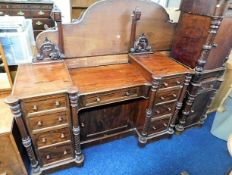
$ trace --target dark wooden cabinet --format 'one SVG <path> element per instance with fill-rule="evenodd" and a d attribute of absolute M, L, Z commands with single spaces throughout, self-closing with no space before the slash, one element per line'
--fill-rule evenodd
<path fill-rule="evenodd" d="M 186 128 L 198 124 L 204 124 L 208 107 L 221 83 L 224 70 L 223 64 L 230 49 L 230 39 L 226 38 L 224 44 L 223 39 L 227 27 L 230 32 L 230 19 L 229 15 L 223 18 L 224 10 L 230 8 L 229 1 L 221 0 L 194 0 L 183 0 L 181 8 L 182 12 L 178 25 L 171 22 L 167 13 L 161 6 L 151 1 L 129 0 L 108 0 L 100 1 L 87 10 L 85 14 L 76 22 L 69 24 L 61 24 L 61 14 L 57 12 L 52 13 L 57 24 L 56 29 L 43 32 L 37 37 L 36 45 L 38 49 L 36 56 L 33 60 L 33 64 L 19 65 L 18 73 L 11 96 L 7 99 L 20 131 L 23 143 L 30 159 L 33 173 L 38 174 L 45 173 L 66 165 L 75 163 L 79 167 L 84 161 L 82 149 L 88 146 L 133 134 L 137 136 L 139 145 L 143 146 L 150 141 L 174 134 L 175 130 L 182 131 Z"/>
<path fill-rule="evenodd" d="M 20 16 L 25 16 L 25 18 L 29 18 L 32 19 L 32 24 L 34 32 L 34 37 L 36 38 L 38 34 L 45 30 L 45 25 L 49 28 L 54 27 L 55 23 L 50 16 L 53 8 L 53 2 L 49 0 L 39 0 L 33 1 L 35 0 L 23 1 L 11 1 L 3 0 L 1 1 L 0 2 L 0 15 Z"/>

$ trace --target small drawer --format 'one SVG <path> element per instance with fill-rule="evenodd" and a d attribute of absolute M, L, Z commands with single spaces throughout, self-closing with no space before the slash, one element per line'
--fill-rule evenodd
<path fill-rule="evenodd" d="M 51 13 L 51 10 L 45 10 L 39 9 L 37 10 L 38 9 L 34 10 L 31 12 L 32 17 L 35 18 L 49 18 Z"/>
<path fill-rule="evenodd" d="M 18 9 L 11 9 L 10 11 L 10 15 L 13 16 L 25 16 L 26 18 L 30 18 L 31 16 L 31 11 L 30 10 Z"/>
<path fill-rule="evenodd" d="M 54 27 L 55 24 L 53 20 L 51 19 L 46 19 L 36 18 L 38 19 L 33 19 L 32 23 L 34 31 L 35 30 L 45 30 L 45 26 L 46 24 L 48 28 Z"/>
<path fill-rule="evenodd" d="M 44 165 L 59 161 L 61 161 L 68 158 L 72 158 L 73 156 L 73 149 L 71 143 L 67 143 L 65 144 L 51 147 L 39 150 L 39 157 L 41 161 L 42 164 Z"/>
<path fill-rule="evenodd" d="M 64 112 L 59 112 L 50 114 L 46 114 L 34 117 L 29 117 L 28 119 L 29 125 L 32 130 L 42 129 L 44 128 L 51 127 L 68 123 L 68 120 L 67 111 L 62 111 Z"/>
<path fill-rule="evenodd" d="M 162 80 L 160 86 L 160 88 L 166 88 L 174 86 L 181 86 L 183 84 L 184 80 L 184 76 L 179 76 L 177 77 L 167 77 Z"/>
<path fill-rule="evenodd" d="M 160 105 L 155 105 L 154 108 L 154 112 L 153 117 L 157 117 L 173 113 L 173 110 L 174 112 L 176 106 L 176 102 L 170 102 L 172 103 L 168 103 Z"/>
<path fill-rule="evenodd" d="M 181 88 L 173 88 L 175 89 L 162 90 L 158 90 L 155 100 L 155 104 L 166 102 L 174 100 L 177 100 L 179 97 L 179 93 L 180 95 Z"/>
<path fill-rule="evenodd" d="M 115 101 L 130 99 L 139 96 L 139 87 L 137 87 L 135 88 L 125 89 L 113 91 L 107 92 L 91 95 L 85 96 L 83 102 L 84 102 L 84 106 L 88 106 L 102 104 Z"/>
<path fill-rule="evenodd" d="M 24 111 L 28 114 L 28 113 L 32 113 L 42 111 L 44 111 L 57 108 L 66 107 L 66 100 L 65 95 L 60 95 L 62 96 L 47 96 L 33 99 L 22 102 L 23 107 Z"/>
<path fill-rule="evenodd" d="M 37 147 L 40 148 L 44 146 L 46 146 L 61 142 L 71 140 L 70 133 L 70 131 L 68 127 L 64 128 L 63 128 L 49 131 L 35 134 L 32 136 L 34 136 Z"/>
<path fill-rule="evenodd" d="M 157 133 L 163 131 L 164 131 L 169 127 L 170 117 L 170 116 L 167 117 L 159 119 L 153 118 L 150 126 L 148 130 L 148 134 L 152 134 Z"/>

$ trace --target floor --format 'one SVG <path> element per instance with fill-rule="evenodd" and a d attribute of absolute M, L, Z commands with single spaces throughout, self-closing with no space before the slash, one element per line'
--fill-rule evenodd
<path fill-rule="evenodd" d="M 144 148 L 139 148 L 137 145 L 137 139 L 133 136 L 88 148 L 82 151 L 85 155 L 85 163 L 83 168 L 73 167 L 51 174 L 54 175 L 112 175 L 178 175 L 185 170 L 190 175 L 226 175 L 232 167 L 232 157 L 230 157 L 227 149 L 226 142 L 211 135 L 210 130 L 215 115 L 213 112 L 208 118 L 205 124 L 202 128 L 196 128 L 190 129 L 180 135 L 174 135 L 172 139 L 166 139 L 151 143 Z"/>

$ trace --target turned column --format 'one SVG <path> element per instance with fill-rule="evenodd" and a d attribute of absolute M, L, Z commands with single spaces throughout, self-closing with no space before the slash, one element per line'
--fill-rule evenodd
<path fill-rule="evenodd" d="M 179 98 L 177 103 L 176 108 L 171 121 L 169 129 L 169 133 L 172 134 L 174 133 L 174 128 L 176 124 L 176 120 L 180 110 L 182 108 L 183 102 L 184 99 L 187 91 L 187 89 L 191 80 L 192 76 L 193 75 L 187 74 L 189 75 L 186 75 L 183 87 Z"/>
<path fill-rule="evenodd" d="M 153 115 L 153 108 L 154 106 L 155 98 L 158 88 L 160 84 L 161 78 L 153 77 L 151 91 L 150 89 L 149 100 L 148 106 L 146 110 L 146 114 L 145 121 L 142 132 L 141 131 L 141 135 L 140 135 L 138 140 L 140 144 L 144 144 L 147 143 L 147 139 L 148 131 L 149 128 L 151 123 L 151 119 Z"/>
<path fill-rule="evenodd" d="M 33 148 L 32 149 L 31 139 L 28 134 L 23 120 L 22 118 L 22 114 L 20 104 L 18 99 L 10 98 L 11 97 L 7 98 L 5 102 L 9 105 L 12 113 L 19 129 L 20 134 L 22 138 L 22 141 L 23 145 L 26 149 L 27 153 L 31 163 L 32 170 L 32 174 L 36 175 L 41 173 L 40 165 L 39 167 L 38 161 L 35 155 Z"/>
<path fill-rule="evenodd" d="M 80 129 L 78 115 L 78 90 L 75 88 L 73 88 L 68 91 L 69 97 L 71 108 L 71 113 L 72 121 L 73 129 L 72 127 L 74 141 L 75 159 L 75 161 L 78 165 L 83 163 L 84 159 L 84 157 L 81 151 L 80 138 Z"/>

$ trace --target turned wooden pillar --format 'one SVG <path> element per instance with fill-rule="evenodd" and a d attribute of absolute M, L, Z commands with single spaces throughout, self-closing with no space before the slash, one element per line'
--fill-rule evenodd
<path fill-rule="evenodd" d="M 148 130 L 151 124 L 151 119 L 153 115 L 153 109 L 154 111 L 153 107 L 154 109 L 155 98 L 158 88 L 160 84 L 161 78 L 155 77 L 153 77 L 151 91 L 150 89 L 149 99 L 148 108 L 147 106 L 146 112 L 145 121 L 141 135 L 140 135 L 138 140 L 140 144 L 144 144 L 148 142 L 147 141 Z"/>
<path fill-rule="evenodd" d="M 69 97 L 71 108 L 71 113 L 73 129 L 72 128 L 74 141 L 75 157 L 75 162 L 79 165 L 83 163 L 84 159 L 84 157 L 81 151 L 80 138 L 80 129 L 78 115 L 78 90 L 75 88 L 73 88 L 68 91 Z"/>
<path fill-rule="evenodd" d="M 187 89 L 191 80 L 192 76 L 193 75 L 187 74 L 189 75 L 186 75 L 183 87 L 179 98 L 177 103 L 176 108 L 174 113 L 170 124 L 169 131 L 170 134 L 174 133 L 174 128 L 176 124 L 176 120 L 180 110 L 182 107 L 184 98 L 185 98 L 187 91 Z"/>
<path fill-rule="evenodd" d="M 23 145 L 26 149 L 27 153 L 31 163 L 32 170 L 32 174 L 36 175 L 41 173 L 40 165 L 39 167 L 38 161 L 36 157 L 31 143 L 31 139 L 28 134 L 23 120 L 22 118 L 22 114 L 20 104 L 18 99 L 10 98 L 11 97 L 7 98 L 5 102 L 10 106 L 11 111 L 18 126 L 20 134 L 22 138 L 22 141 Z"/>

